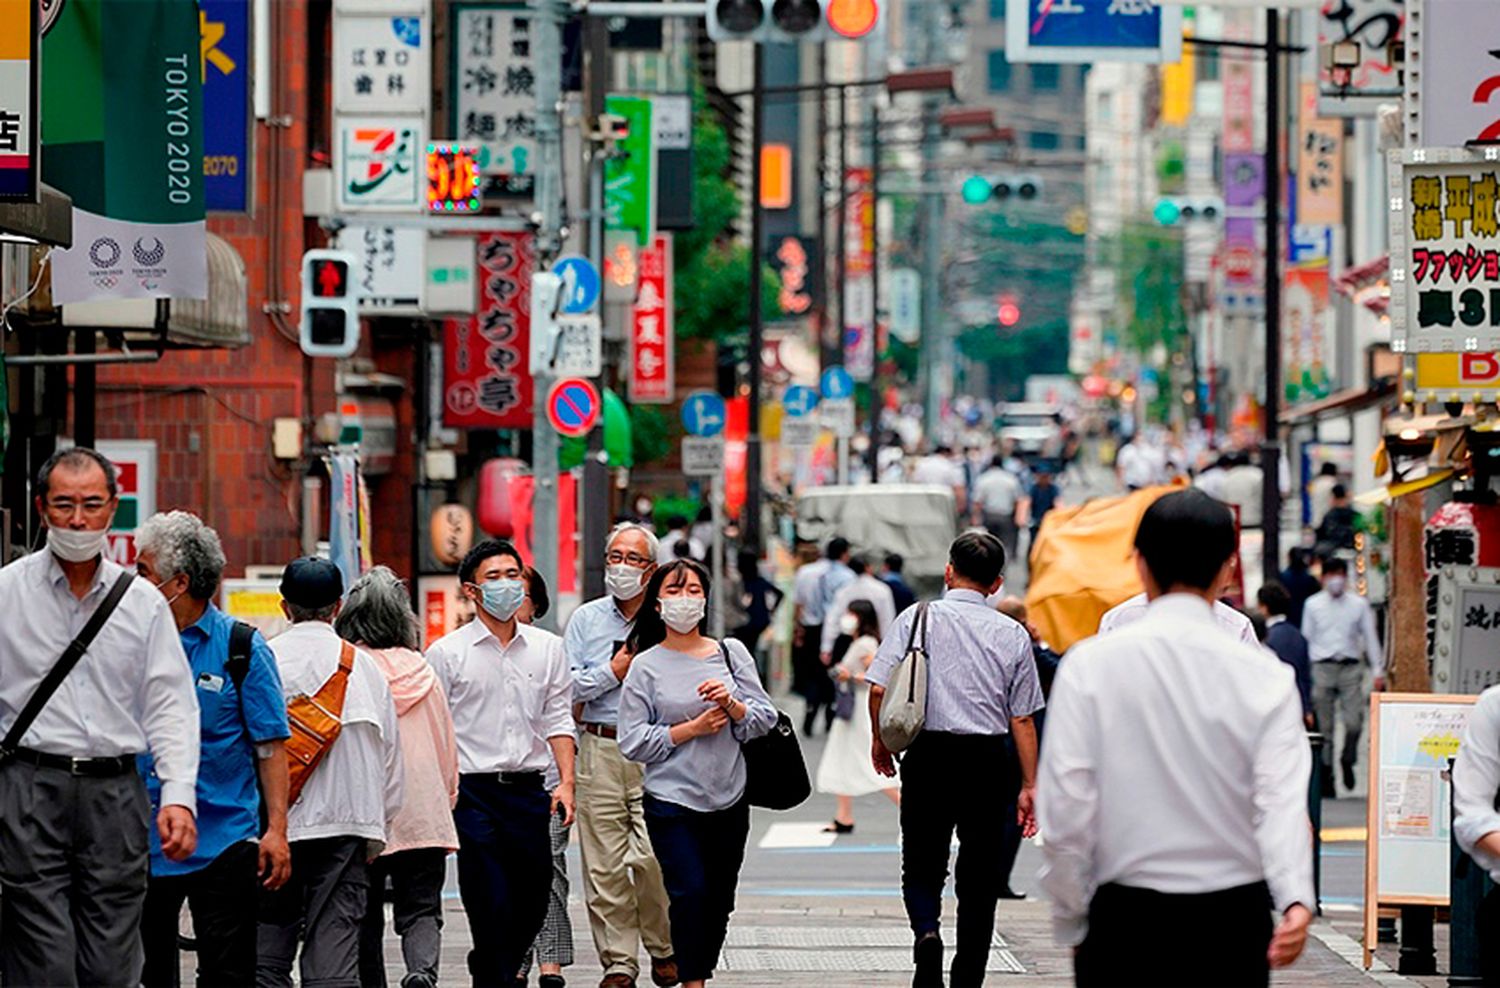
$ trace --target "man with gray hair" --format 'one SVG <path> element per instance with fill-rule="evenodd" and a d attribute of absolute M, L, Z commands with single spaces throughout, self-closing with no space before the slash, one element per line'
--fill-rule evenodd
<path fill-rule="evenodd" d="M 664 883 L 646 831 L 643 808 L 643 769 L 622 756 L 616 739 L 620 688 L 634 658 L 625 646 L 658 560 L 659 544 L 653 531 L 628 521 L 613 528 L 606 543 L 606 596 L 579 606 L 566 626 L 563 649 L 572 669 L 575 705 L 582 707 L 577 776 L 577 812 L 585 896 L 593 938 L 605 972 L 600 988 L 636 988 L 641 940 L 652 957 L 652 982 L 663 988 L 677 983 L 677 967 L 672 951 Z"/>
<path fill-rule="evenodd" d="M 255 629 L 224 614 L 213 603 L 227 562 L 217 533 L 191 512 L 173 511 L 148 518 L 136 533 L 138 575 L 156 585 L 167 601 L 191 667 L 199 706 L 202 765 L 196 784 L 199 840 L 195 853 L 177 862 L 163 855 L 159 841 L 152 839 L 149 884 L 141 935 L 146 960 L 141 982 L 148 988 L 178 988 L 180 968 L 177 930 L 184 900 L 193 914 L 199 982 L 214 985 L 250 985 L 256 976 L 257 886 L 275 889 L 286 882 L 291 864 L 286 832 L 288 775 L 284 746 L 289 730 L 278 670 L 271 649 Z M 153 802 L 159 802 L 162 785 L 152 756 L 141 756 L 139 768 Z"/>

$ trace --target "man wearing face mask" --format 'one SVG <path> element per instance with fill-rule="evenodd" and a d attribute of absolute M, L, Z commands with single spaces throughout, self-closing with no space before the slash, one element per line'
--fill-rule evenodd
<path fill-rule="evenodd" d="M 652 960 L 652 981 L 663 988 L 679 981 L 669 932 L 668 899 L 647 832 L 643 807 L 643 769 L 620 754 L 617 727 L 621 689 L 634 657 L 626 646 L 658 558 L 659 544 L 653 531 L 633 523 L 622 523 L 611 532 L 606 544 L 606 596 L 579 606 L 565 629 L 564 647 L 573 675 L 573 701 L 582 707 L 578 760 L 579 832 L 585 898 L 594 942 L 604 970 L 603 988 L 635 988 L 642 940 Z"/>
<path fill-rule="evenodd" d="M 475 620 L 433 643 L 426 655 L 445 690 L 452 713 L 459 758 L 459 798 L 454 814 L 459 836 L 459 892 L 475 939 L 467 963 L 475 986 L 511 986 L 543 923 L 548 909 L 551 881 L 550 811 L 571 825 L 574 814 L 574 735 L 571 707 L 572 681 L 558 636 L 518 621 L 517 614 L 526 599 L 525 565 L 517 549 L 508 542 L 489 540 L 472 547 L 458 568 L 463 593 L 477 605 Z M 560 783 L 549 795 L 544 783 L 554 759 Z"/>
<path fill-rule="evenodd" d="M 107 532 L 119 501 L 113 464 L 92 449 L 77 447 L 56 453 L 41 467 L 36 484 L 36 509 L 46 526 L 48 547 L 0 570 L 0 751 L 0 980 L 7 985 L 138 985 L 143 965 L 140 930 L 148 876 L 148 828 L 155 825 L 165 857 L 181 862 L 196 850 L 196 780 L 199 763 L 198 711 L 190 669 L 165 598 L 147 582 L 127 576 L 119 599 L 80 661 L 48 696 L 41 682 L 126 573 L 106 557 Z M 161 782 L 161 808 L 152 820 L 146 787 L 136 770 L 136 756 L 150 750 Z M 28 726 L 19 722 L 35 696 L 47 696 Z"/>
<path fill-rule="evenodd" d="M 1385 689 L 1384 650 L 1377 634 L 1373 612 L 1366 598 L 1347 590 L 1347 563 L 1341 558 L 1329 558 L 1322 564 L 1323 589 L 1309 598 L 1304 607 L 1302 629 L 1312 666 L 1312 698 L 1318 730 L 1328 740 L 1322 750 L 1322 787 L 1325 797 L 1334 795 L 1332 768 L 1335 705 L 1346 730 L 1340 759 L 1342 780 L 1347 791 L 1353 789 L 1365 708 L 1364 669 L 1367 660 L 1376 692 Z"/>

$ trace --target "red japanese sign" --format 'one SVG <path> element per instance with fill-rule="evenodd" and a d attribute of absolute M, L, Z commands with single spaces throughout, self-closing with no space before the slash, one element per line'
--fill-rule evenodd
<path fill-rule="evenodd" d="M 533 383 L 526 366 L 530 340 L 529 309 L 530 280 L 535 266 L 533 237 L 528 233 L 490 233 L 477 238 L 477 259 L 480 278 L 477 312 L 474 317 L 446 320 L 444 338 L 444 425 L 450 427 L 497 428 L 530 428 L 533 423 Z"/>
<path fill-rule="evenodd" d="M 638 253 L 638 293 L 632 308 L 630 360 L 631 368 L 628 383 L 628 400 L 640 403 L 671 403 L 674 398 L 674 331 L 671 239 L 669 235 L 657 234 L 651 245 Z"/>
<path fill-rule="evenodd" d="M 874 172 L 867 168 L 847 168 L 845 181 L 848 197 L 845 216 L 846 228 L 846 274 L 852 276 L 869 274 L 873 270 L 874 262 L 875 197 L 872 189 Z"/>

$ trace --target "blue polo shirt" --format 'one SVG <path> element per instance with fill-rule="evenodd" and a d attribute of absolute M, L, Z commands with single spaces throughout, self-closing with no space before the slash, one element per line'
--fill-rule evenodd
<path fill-rule="evenodd" d="M 200 765 L 197 783 L 197 848 L 189 859 L 175 863 L 163 856 L 156 826 L 149 827 L 151 847 L 150 868 L 152 875 L 179 875 L 203 869 L 233 844 L 259 837 L 259 795 L 254 744 L 289 738 L 289 729 L 280 679 L 273 652 L 258 631 L 253 636 L 250 663 L 239 694 L 226 669 L 234 620 L 210 604 L 202 618 L 179 633 L 194 677 L 200 713 Z M 146 782 L 154 813 L 160 807 L 160 786 L 150 754 L 140 756 L 139 768 Z"/>

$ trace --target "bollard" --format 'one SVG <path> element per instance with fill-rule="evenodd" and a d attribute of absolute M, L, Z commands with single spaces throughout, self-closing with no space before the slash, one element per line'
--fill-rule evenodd
<path fill-rule="evenodd" d="M 1400 906 L 1400 944 L 1397 971 L 1404 975 L 1431 975 L 1437 973 L 1434 940 L 1435 907 L 1416 905 Z"/>
<path fill-rule="evenodd" d="M 1485 871 L 1476 865 L 1455 841 L 1451 839 L 1449 978 L 1449 986 L 1475 986 L 1483 984 L 1480 963 L 1479 911 L 1481 903 L 1493 885 Z M 1450 785 L 1450 820 L 1453 791 Z M 1454 760 L 1449 759 L 1450 778 Z"/>
<path fill-rule="evenodd" d="M 1312 753 L 1312 769 L 1308 797 L 1308 809 L 1313 841 L 1313 875 L 1316 904 L 1315 915 L 1322 915 L 1321 902 L 1321 830 L 1322 808 L 1321 783 L 1321 751 L 1326 741 L 1322 733 L 1308 732 L 1308 740 Z"/>

